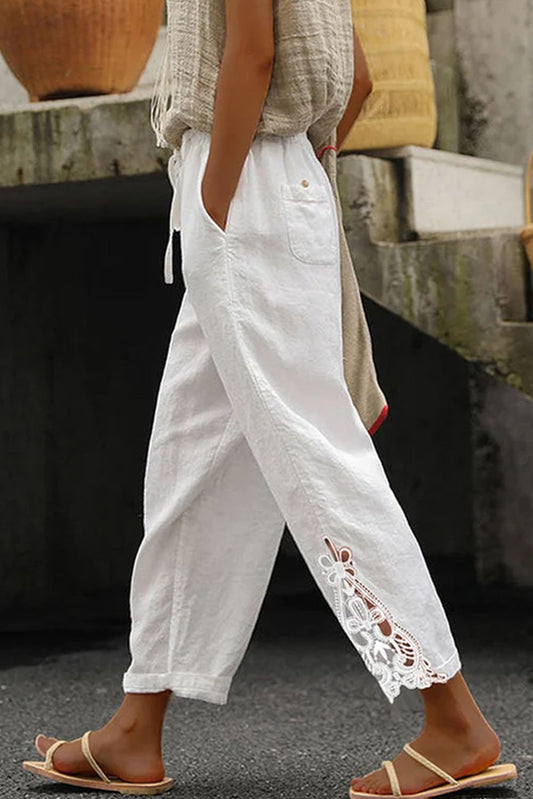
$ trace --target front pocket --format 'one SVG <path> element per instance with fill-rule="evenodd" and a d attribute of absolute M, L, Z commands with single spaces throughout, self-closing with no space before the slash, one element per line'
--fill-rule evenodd
<path fill-rule="evenodd" d="M 234 198 L 231 200 L 226 220 L 226 226 L 223 230 L 214 219 L 210 215 L 205 207 L 202 196 L 202 183 L 207 163 L 207 155 L 202 163 L 199 173 L 197 188 L 197 197 L 202 216 L 211 227 L 215 231 L 222 237 L 226 238 L 228 232 L 232 208 L 234 204 Z"/>
<path fill-rule="evenodd" d="M 312 264 L 327 263 L 331 261 L 335 254 L 335 221 L 333 217 L 329 195 L 325 187 L 318 185 L 286 184 L 281 184 L 281 194 L 283 202 L 286 227 L 290 251 L 295 257 L 304 262 Z"/>

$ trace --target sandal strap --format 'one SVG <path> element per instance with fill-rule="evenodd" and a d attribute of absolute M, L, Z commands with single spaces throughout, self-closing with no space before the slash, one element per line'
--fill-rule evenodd
<path fill-rule="evenodd" d="M 104 782 L 109 783 L 111 782 L 110 778 L 108 777 L 96 761 L 93 756 L 90 749 L 89 744 L 89 736 L 91 732 L 90 729 L 83 734 L 81 741 L 81 745 L 82 751 L 91 766 L 94 770 L 101 778 Z"/>
<path fill-rule="evenodd" d="M 392 761 L 388 760 L 383 760 L 381 765 L 385 770 L 387 774 L 392 790 L 393 795 L 396 797 L 401 797 L 402 793 L 396 771 Z"/>
<path fill-rule="evenodd" d="M 407 743 L 406 743 L 403 748 L 405 752 L 429 769 L 441 777 L 447 782 L 456 786 L 459 783 L 454 778 L 438 766 L 421 754 L 415 750 Z"/>
<path fill-rule="evenodd" d="M 52 770 L 54 768 L 52 760 L 54 753 L 60 745 L 68 742 L 64 740 L 58 740 L 51 745 L 48 749 L 45 755 L 44 768 L 48 770 Z"/>

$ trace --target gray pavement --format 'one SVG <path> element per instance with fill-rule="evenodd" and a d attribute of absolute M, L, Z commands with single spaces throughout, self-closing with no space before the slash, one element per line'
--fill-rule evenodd
<path fill-rule="evenodd" d="M 418 692 L 404 691 L 394 705 L 390 706 L 318 594 L 287 597 L 273 596 L 267 600 L 251 645 L 234 682 L 227 706 L 217 706 L 198 701 L 172 699 L 165 727 L 164 752 L 167 773 L 176 779 L 170 795 L 186 799 L 245 799 L 272 795 L 280 799 L 332 799 L 346 797 L 350 777 L 377 768 L 382 758 L 393 757 L 403 742 L 417 735 L 422 717 Z M 38 731 L 64 738 L 74 738 L 105 723 L 122 699 L 121 676 L 128 664 L 127 628 L 103 632 L 66 632 L 4 635 L 0 663 L 0 757 L 3 761 L 0 796 L 15 799 L 101 797 L 109 794 L 81 791 L 45 781 L 21 770 L 22 759 L 38 759 L 32 744 Z M 516 783 L 463 793 L 473 799 L 533 796 L 533 629 L 530 596 L 509 596 L 487 591 L 456 607 L 453 594 L 445 603 L 463 660 L 463 672 L 480 706 L 501 737 L 503 747 L 502 760 L 516 763 L 520 776 Z"/>

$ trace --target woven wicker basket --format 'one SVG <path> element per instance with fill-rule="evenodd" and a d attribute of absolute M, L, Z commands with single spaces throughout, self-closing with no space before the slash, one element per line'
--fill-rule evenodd
<path fill-rule="evenodd" d="M 437 132 L 437 116 L 434 85 L 429 56 L 429 48 L 426 24 L 426 9 L 424 0 L 351 0 L 354 24 L 366 57 L 374 87 L 358 119 L 345 141 L 342 150 L 360 150 L 386 148 L 408 145 L 433 147 Z"/>
<path fill-rule="evenodd" d="M 10 69 L 27 90 L 31 101 L 54 98 L 130 91 L 136 85 L 153 48 L 162 17 L 163 0 L 0 0 L 0 49 Z"/>
<path fill-rule="evenodd" d="M 531 266 L 533 269 L 533 223 L 531 201 L 531 183 L 533 172 L 533 152 L 532 150 L 526 172 L 525 187 L 526 226 L 521 232 L 521 239 L 524 245 Z"/>

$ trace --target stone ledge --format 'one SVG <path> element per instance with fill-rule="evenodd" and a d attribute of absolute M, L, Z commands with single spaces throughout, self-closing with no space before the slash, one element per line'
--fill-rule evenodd
<path fill-rule="evenodd" d="M 506 228 L 518 228 L 523 226 L 525 218 L 524 197 L 524 173 L 521 167 L 500 162 L 421 147 L 411 146 L 398 148 L 368 151 L 367 155 L 383 159 L 402 162 L 404 175 L 404 194 L 407 205 L 406 219 L 410 232 L 420 237 L 433 236 L 445 233 Z"/>
<path fill-rule="evenodd" d="M 16 109 L 0 113 L 0 187 L 13 187 L 58 184 L 104 179 L 116 176 L 132 176 L 164 171 L 170 151 L 156 147 L 154 134 L 149 121 L 150 89 L 139 89 L 125 94 L 107 95 L 23 104 Z"/>

